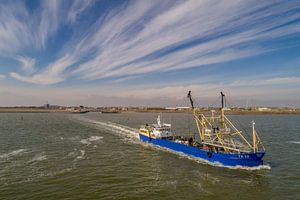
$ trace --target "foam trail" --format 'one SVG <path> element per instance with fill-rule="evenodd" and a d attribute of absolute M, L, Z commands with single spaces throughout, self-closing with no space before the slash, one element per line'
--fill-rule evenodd
<path fill-rule="evenodd" d="M 137 139 L 139 138 L 138 131 L 138 130 L 127 126 L 111 122 L 107 121 L 108 122 L 103 122 L 89 119 L 81 118 L 79 119 L 82 121 L 84 121 L 92 124 L 99 125 L 100 125 L 100 127 L 105 129 L 108 130 L 112 131 L 119 134 L 130 138 Z M 93 139 L 92 137 L 91 139 Z"/>
<path fill-rule="evenodd" d="M 27 149 L 20 149 L 12 151 L 11 152 L 0 155 L 0 158 L 8 158 L 12 156 L 14 156 L 20 154 L 27 151 L 25 150 Z"/>
<path fill-rule="evenodd" d="M 91 143 L 91 142 L 87 140 L 89 139 L 83 139 L 79 141 L 81 142 L 80 143 L 87 145 L 90 145 Z"/>
<path fill-rule="evenodd" d="M 45 153 L 40 153 L 42 154 L 38 154 L 33 157 L 29 162 L 42 161 L 47 159 L 47 155 L 46 157 Z"/>
<path fill-rule="evenodd" d="M 85 151 L 84 150 L 80 150 L 80 154 L 81 153 L 78 157 L 77 155 L 77 159 L 83 159 L 85 155 Z"/>
<path fill-rule="evenodd" d="M 101 136 L 90 136 L 89 138 L 80 140 L 80 143 L 84 144 L 89 145 L 93 142 L 103 139 L 103 137 Z"/>
<path fill-rule="evenodd" d="M 92 141 L 97 141 L 103 139 L 103 137 L 101 136 L 92 136 L 87 140 Z"/>
<path fill-rule="evenodd" d="M 296 144 L 300 144 L 300 141 L 288 141 L 288 143 Z"/>

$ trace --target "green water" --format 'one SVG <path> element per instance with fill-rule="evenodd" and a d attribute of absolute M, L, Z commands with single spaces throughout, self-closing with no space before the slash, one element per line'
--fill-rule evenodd
<path fill-rule="evenodd" d="M 132 130 L 126 132 L 119 129 L 118 125 L 108 127 L 104 124 L 109 121 L 124 125 L 132 128 L 137 128 L 142 124 L 155 122 L 156 114 L 149 113 L 109 114 L 89 113 L 84 115 L 50 114 L 0 114 L 0 199 L 127 199 L 253 199 L 299 199 L 300 189 L 300 116 L 292 115 L 230 116 L 234 120 L 240 122 L 245 129 L 250 128 L 250 123 L 253 118 L 267 150 L 265 160 L 271 168 L 258 170 L 232 169 L 208 165 L 173 153 L 140 143 L 134 136 Z M 174 131 L 188 134 L 193 132 L 191 115 L 185 114 L 165 114 L 164 119 L 173 125 Z"/>

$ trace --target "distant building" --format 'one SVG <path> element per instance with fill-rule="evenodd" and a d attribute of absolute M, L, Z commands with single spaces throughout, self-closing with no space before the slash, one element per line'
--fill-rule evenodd
<path fill-rule="evenodd" d="M 191 108 L 187 106 L 186 107 L 182 106 L 178 106 L 177 105 L 176 110 L 182 111 L 180 110 L 189 110 Z"/>
<path fill-rule="evenodd" d="M 177 110 L 181 111 L 182 110 L 187 110 L 191 108 L 189 107 L 177 106 L 175 107 L 165 107 L 165 110 Z"/>
<path fill-rule="evenodd" d="M 164 109 L 169 110 L 176 110 L 176 107 L 167 107 Z"/>
<path fill-rule="evenodd" d="M 258 111 L 268 111 L 272 109 L 265 107 L 264 107 L 260 107 L 259 106 Z"/>

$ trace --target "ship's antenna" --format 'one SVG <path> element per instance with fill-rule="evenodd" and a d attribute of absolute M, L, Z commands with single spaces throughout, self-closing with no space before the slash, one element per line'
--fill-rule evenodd
<path fill-rule="evenodd" d="M 222 103 L 221 112 L 221 116 L 220 120 L 221 128 L 224 129 L 225 125 L 224 109 L 224 100 L 225 94 L 223 92 L 219 92 L 221 93 L 221 105 Z"/>

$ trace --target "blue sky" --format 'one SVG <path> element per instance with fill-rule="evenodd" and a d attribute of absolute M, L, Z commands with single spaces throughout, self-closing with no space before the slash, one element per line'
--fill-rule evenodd
<path fill-rule="evenodd" d="M 192 90 L 200 106 L 214 105 L 221 89 L 227 94 L 231 104 L 242 106 L 247 103 L 251 106 L 285 106 L 300 107 L 300 1 L 250 1 L 194 0 L 190 1 L 162 0 L 141 0 L 129 1 L 87 0 L 11 1 L 5 0 L 0 2 L 0 106 L 17 105 L 41 105 L 47 101 L 53 104 L 75 105 L 80 104 L 97 106 L 106 105 L 140 105 L 159 106 L 186 105 L 185 95 L 188 90 Z"/>

